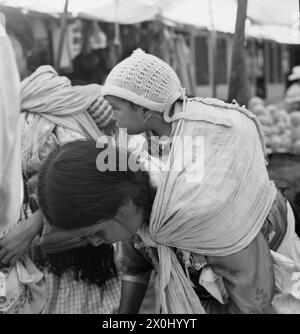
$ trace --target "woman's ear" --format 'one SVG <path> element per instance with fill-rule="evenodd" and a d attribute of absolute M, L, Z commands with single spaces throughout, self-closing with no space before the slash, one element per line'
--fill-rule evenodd
<path fill-rule="evenodd" d="M 131 199 L 130 199 L 118 209 L 118 214 L 119 214 L 125 217 L 129 216 L 132 212 L 133 209 L 135 208 L 133 203 Z"/>

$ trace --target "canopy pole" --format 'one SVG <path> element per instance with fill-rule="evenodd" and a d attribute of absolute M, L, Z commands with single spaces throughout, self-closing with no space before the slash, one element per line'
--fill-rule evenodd
<path fill-rule="evenodd" d="M 121 56 L 122 50 L 120 30 L 119 16 L 118 12 L 119 8 L 119 0 L 115 0 L 115 17 L 114 32 L 115 36 L 114 37 L 114 44 L 116 48 L 116 51 L 118 59 L 119 60 Z"/>
<path fill-rule="evenodd" d="M 248 101 L 250 97 L 250 92 L 248 88 L 246 69 L 245 58 L 245 23 L 247 15 L 247 8 L 248 0 L 238 0 L 237 16 L 236 21 L 232 59 L 232 63 L 230 79 L 228 101 L 237 100 L 240 104 L 247 105 Z"/>
<path fill-rule="evenodd" d="M 212 97 L 216 98 L 217 94 L 217 72 L 216 68 L 217 64 L 217 34 L 215 28 L 213 15 L 212 4 L 212 0 L 209 0 L 209 10 L 211 25 L 211 58 L 212 56 L 211 65 L 211 74 L 210 78 L 212 90 Z"/>
<path fill-rule="evenodd" d="M 65 0 L 64 12 L 61 18 L 60 29 L 60 35 L 58 49 L 57 56 L 55 62 L 55 68 L 59 73 L 61 59 L 62 57 L 63 50 L 65 39 L 66 32 L 67 26 L 68 12 L 69 0 Z"/>

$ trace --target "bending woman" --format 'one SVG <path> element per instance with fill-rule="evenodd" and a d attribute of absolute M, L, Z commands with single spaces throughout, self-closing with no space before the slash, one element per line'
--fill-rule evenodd
<path fill-rule="evenodd" d="M 156 270 L 160 276 L 164 259 L 160 257 L 155 243 L 149 247 L 149 242 L 145 237 L 145 232 L 151 228 L 151 218 L 155 213 L 149 214 L 157 198 L 157 189 L 164 176 L 155 184 L 147 172 L 141 170 L 136 172 L 131 171 L 129 167 L 124 172 L 124 164 L 121 171 L 118 164 L 120 153 L 122 157 L 128 155 L 118 148 L 115 153 L 117 158 L 114 171 L 99 172 L 95 164 L 105 149 L 96 149 L 95 142 L 74 142 L 65 145 L 50 154 L 43 166 L 39 178 L 39 202 L 48 222 L 82 240 L 88 240 L 94 244 L 121 242 L 121 266 L 124 276 L 120 313 L 137 313 L 147 287 L 151 271 Z M 276 259 L 281 259 L 279 253 L 291 257 L 299 255 L 299 241 L 293 230 L 294 222 L 283 196 L 279 193 L 259 233 L 250 244 L 237 253 L 231 255 L 215 256 L 188 251 L 192 240 L 185 238 L 185 248 L 177 247 L 175 240 L 170 249 L 180 266 L 177 270 L 184 276 L 170 277 L 170 279 L 179 280 L 183 279 L 192 286 L 198 301 L 191 299 L 187 302 L 198 302 L 200 306 L 198 310 L 186 310 L 185 313 L 273 313 L 275 307 L 278 312 L 282 312 L 283 306 L 277 301 L 284 295 L 277 292 L 283 287 L 275 287 L 274 274 L 278 275 L 277 267 L 281 263 L 277 261 L 274 270 L 270 249 L 278 251 Z M 177 294 L 183 292 L 178 290 L 169 291 L 172 303 L 167 310 L 162 309 L 164 300 L 160 299 L 161 311 L 169 313 L 180 313 L 185 305 L 176 305 Z M 280 242 L 269 239 L 270 230 L 275 228 L 280 233 L 282 223 L 288 225 L 288 231 L 281 233 Z M 170 217 L 168 224 L 172 224 L 174 218 Z M 296 306 L 298 302 L 293 296 L 293 302 Z M 165 244 L 162 236 L 159 243 Z M 289 223 L 287 223 L 287 209 L 289 217 Z M 296 243 L 298 249 L 292 250 Z"/>

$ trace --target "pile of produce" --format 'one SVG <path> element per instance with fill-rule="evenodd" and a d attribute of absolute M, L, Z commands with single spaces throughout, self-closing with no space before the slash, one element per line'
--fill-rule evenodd
<path fill-rule="evenodd" d="M 300 111 L 295 111 L 290 113 L 283 109 L 281 109 L 275 105 L 271 105 L 265 106 L 263 100 L 257 97 L 253 97 L 249 102 L 248 109 L 255 114 L 261 123 L 264 129 L 266 144 L 269 152 L 300 154 Z"/>

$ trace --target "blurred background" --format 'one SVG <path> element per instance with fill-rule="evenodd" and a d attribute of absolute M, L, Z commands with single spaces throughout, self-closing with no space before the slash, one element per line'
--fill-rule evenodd
<path fill-rule="evenodd" d="M 215 97 L 230 102 L 235 98 L 238 103 L 246 105 L 258 117 L 264 128 L 269 157 L 269 172 L 279 186 L 289 188 L 288 194 L 300 204 L 300 61 L 299 0 L 120 0 L 0 0 L 0 4 L 18 7 L 29 17 L 35 37 L 36 43 L 31 65 L 33 69 L 41 65 L 50 64 L 62 75 L 69 77 L 74 84 L 103 83 L 108 73 L 118 62 L 131 54 L 133 50 L 139 47 L 164 59 L 176 70 L 189 96 Z"/>

